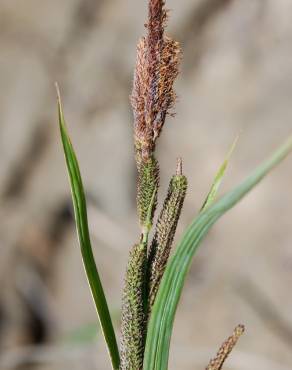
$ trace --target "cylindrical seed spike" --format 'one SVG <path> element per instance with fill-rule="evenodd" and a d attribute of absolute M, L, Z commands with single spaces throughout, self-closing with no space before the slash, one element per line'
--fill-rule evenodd
<path fill-rule="evenodd" d="M 145 274 L 147 259 L 147 248 L 145 244 L 141 243 L 142 244 L 136 244 L 131 250 L 125 278 L 125 285 L 123 293 L 121 332 L 122 336 L 121 341 L 121 361 L 120 370 L 142 370 L 143 366 L 143 362 L 145 335 L 145 306 L 144 302 L 145 296 Z"/>
<path fill-rule="evenodd" d="M 186 194 L 187 188 L 187 180 L 185 176 L 181 174 L 182 168 L 181 159 L 178 162 L 178 168 L 177 175 L 173 176 L 170 182 L 167 195 L 161 212 L 158 219 L 154 236 L 150 248 L 148 259 L 149 292 L 148 312 L 150 312 L 154 302 L 162 276 L 164 272 L 171 249 L 172 244 Z"/>

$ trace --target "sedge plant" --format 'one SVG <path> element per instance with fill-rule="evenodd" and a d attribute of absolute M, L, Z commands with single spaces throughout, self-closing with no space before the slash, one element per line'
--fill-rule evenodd
<path fill-rule="evenodd" d="M 113 370 L 167 370 L 171 335 L 177 307 L 188 271 L 194 255 L 209 230 L 219 218 L 235 205 L 251 190 L 277 165 L 285 158 L 292 149 L 292 136 L 287 140 L 278 150 L 239 185 L 217 200 L 217 193 L 234 146 L 216 174 L 214 181 L 200 211 L 184 232 L 171 256 L 172 246 L 187 190 L 187 179 L 183 172 L 182 158 L 177 159 L 176 169 L 170 180 L 168 189 L 155 225 L 154 218 L 158 202 L 159 176 L 159 164 L 155 154 L 157 142 L 165 123 L 167 117 L 172 115 L 176 97 L 173 84 L 179 73 L 179 66 L 181 59 L 180 44 L 165 34 L 165 30 L 168 16 L 164 0 L 148 0 L 148 20 L 146 26 L 146 35 L 141 38 L 137 47 L 137 56 L 131 102 L 133 110 L 134 152 L 137 170 L 137 211 L 140 228 L 136 242 L 130 251 L 125 277 L 122 301 L 121 328 L 121 342 L 119 347 L 116 337 L 103 287 L 93 255 L 88 226 L 85 196 L 78 162 L 67 131 L 58 86 L 58 109 L 60 130 L 70 182 L 77 229 L 83 262 L 98 316 L 110 357 Z M 206 370 L 221 370 L 224 362 L 245 329 L 240 324 L 220 348 L 216 356 L 207 366 Z"/>

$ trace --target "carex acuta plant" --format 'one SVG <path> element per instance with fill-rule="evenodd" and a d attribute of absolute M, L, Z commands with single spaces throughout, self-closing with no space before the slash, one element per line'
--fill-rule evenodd
<path fill-rule="evenodd" d="M 174 83 L 179 73 L 179 66 L 181 59 L 180 44 L 165 34 L 168 15 L 164 0 L 148 0 L 148 18 L 145 35 L 138 42 L 136 63 L 131 101 L 133 113 L 134 152 L 137 170 L 137 211 L 140 228 L 135 244 L 131 247 L 125 276 L 122 300 L 121 327 L 121 344 L 119 349 L 102 283 L 95 262 L 91 245 L 87 219 L 86 201 L 79 166 L 66 127 L 58 88 L 58 108 L 61 136 L 69 175 L 77 229 L 83 262 L 101 326 L 110 356 L 112 368 L 116 370 L 164 370 L 168 368 L 169 349 L 174 319 L 186 276 L 194 254 L 211 227 L 222 215 L 237 203 L 271 170 L 285 158 L 292 149 L 292 136 L 287 140 L 277 151 L 238 186 L 217 200 L 217 193 L 235 143 L 217 173 L 200 210 L 181 237 L 172 254 L 171 251 L 174 238 L 187 190 L 187 179 L 183 173 L 182 159 L 178 158 L 164 199 L 161 203 L 160 211 L 154 223 L 154 218 L 158 202 L 159 176 L 159 165 L 155 154 L 157 142 L 165 124 L 167 117 L 173 115 L 176 98 Z M 240 324 L 220 348 L 215 358 L 210 361 L 207 370 L 221 370 L 224 362 L 245 329 Z"/>

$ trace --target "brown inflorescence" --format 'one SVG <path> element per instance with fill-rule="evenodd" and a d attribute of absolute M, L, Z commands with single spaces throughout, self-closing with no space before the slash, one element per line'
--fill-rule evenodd
<path fill-rule="evenodd" d="M 132 95 L 131 100 L 134 116 L 134 132 L 135 148 L 139 158 L 143 160 L 147 161 L 154 151 L 156 139 L 160 134 L 167 115 L 171 113 L 176 97 L 173 86 L 175 80 L 178 74 L 181 55 L 179 43 L 166 36 L 164 31 L 167 18 L 167 13 L 164 7 L 165 2 L 161 0 L 150 0 L 149 7 L 149 18 L 146 26 L 148 31 L 146 36 L 139 41 L 137 49 L 137 56 Z"/>

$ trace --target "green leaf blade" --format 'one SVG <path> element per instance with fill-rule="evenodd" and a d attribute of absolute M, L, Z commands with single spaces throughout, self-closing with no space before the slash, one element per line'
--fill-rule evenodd
<path fill-rule="evenodd" d="M 290 137 L 286 143 L 269 159 L 256 169 L 245 181 L 202 212 L 198 216 L 187 229 L 177 247 L 176 251 L 170 260 L 165 271 L 154 305 L 148 328 L 143 370 L 167 370 L 168 366 L 169 348 L 175 314 L 185 279 L 193 257 L 200 243 L 214 223 L 226 212 L 236 204 L 255 186 L 278 164 L 292 151 L 292 137 Z"/>
<path fill-rule="evenodd" d="M 108 348 L 113 370 L 119 370 L 120 359 L 118 347 L 114 330 L 106 299 L 105 295 L 93 255 L 89 233 L 87 217 L 87 212 L 85 195 L 78 163 L 76 156 L 67 131 L 61 103 L 60 95 L 57 87 L 58 97 L 58 110 L 60 131 L 69 177 L 73 201 L 76 225 L 83 262 L 91 291 L 96 308 L 102 330 Z"/>

